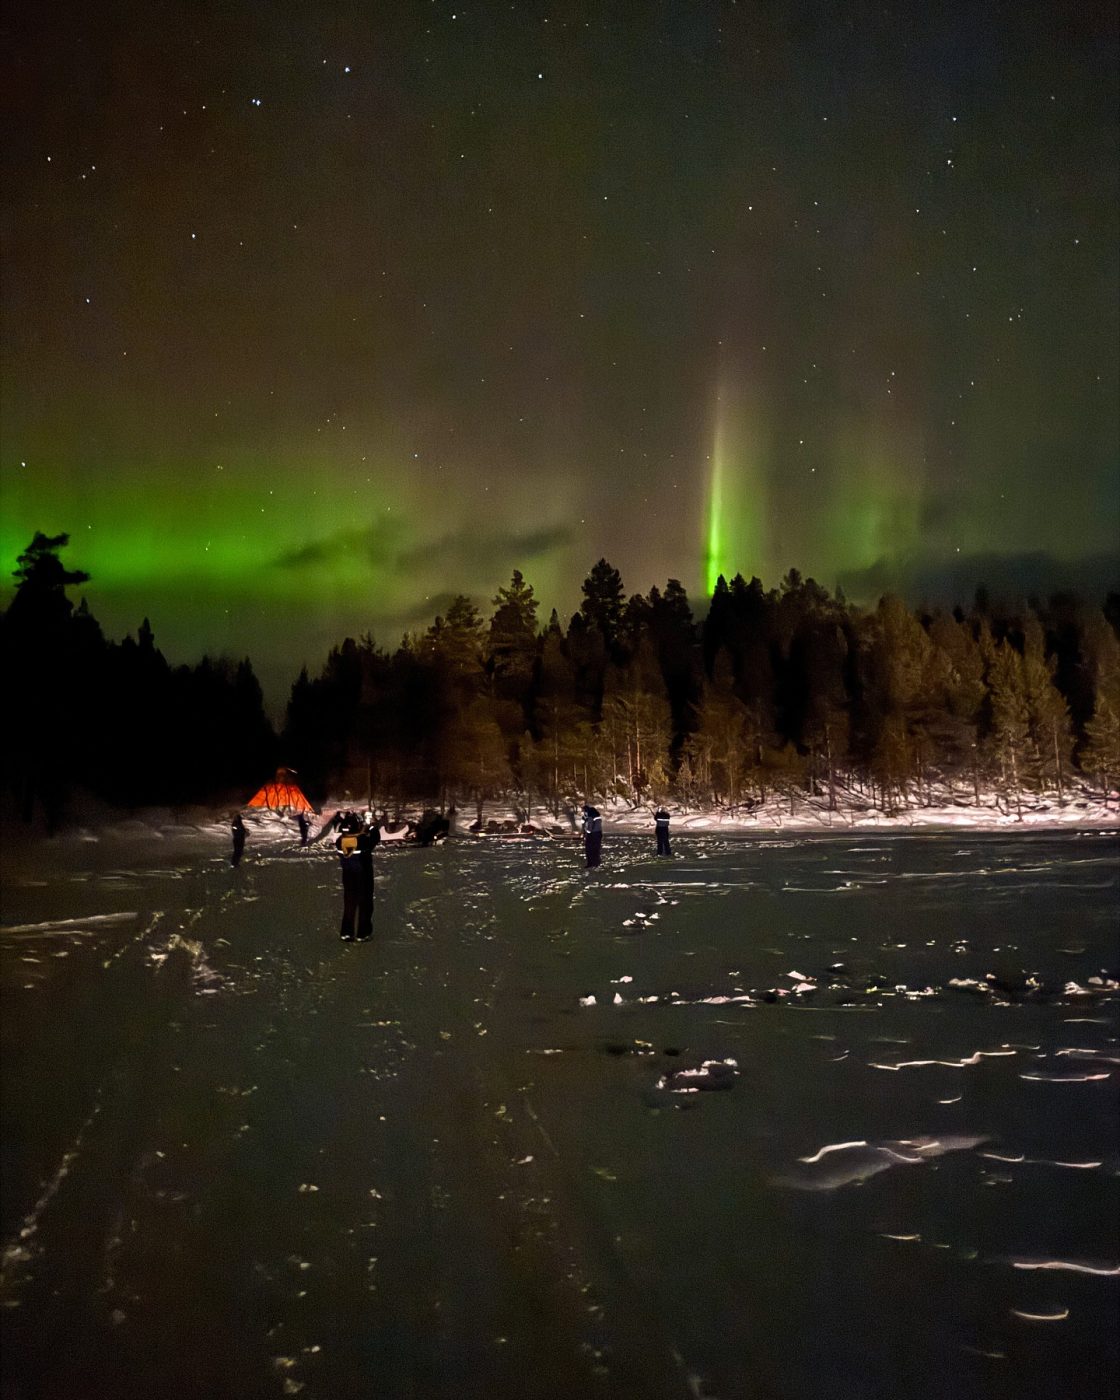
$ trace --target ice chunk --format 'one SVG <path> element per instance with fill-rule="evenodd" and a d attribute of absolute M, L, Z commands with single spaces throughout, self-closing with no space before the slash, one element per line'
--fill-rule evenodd
<path fill-rule="evenodd" d="M 656 1087 L 674 1093 L 693 1093 L 705 1090 L 725 1090 L 731 1088 L 739 1072 L 737 1061 L 729 1057 L 722 1060 L 705 1060 L 698 1066 L 672 1070 L 657 1081 Z"/>
<path fill-rule="evenodd" d="M 827 1191 L 858 1183 L 900 1164 L 913 1165 L 953 1152 L 972 1149 L 987 1141 L 983 1136 L 944 1135 L 938 1138 L 922 1137 L 881 1142 L 856 1142 L 836 1144 L 822 1150 L 811 1159 L 798 1159 L 816 1168 L 781 1180 L 778 1184 L 802 1190 Z M 831 1158 L 822 1164 L 826 1154 Z"/>

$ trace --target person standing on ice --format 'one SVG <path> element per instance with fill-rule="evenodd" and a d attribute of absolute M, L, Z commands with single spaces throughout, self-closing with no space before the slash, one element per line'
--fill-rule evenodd
<path fill-rule="evenodd" d="M 602 819 L 600 813 L 592 806 L 585 804 L 583 811 L 582 834 L 583 832 L 586 864 L 587 868 L 599 867 L 601 859 L 602 835 Z"/>
<path fill-rule="evenodd" d="M 340 820 L 335 845 L 339 855 L 343 889 L 343 911 L 340 932 L 342 941 L 367 941 L 372 935 L 373 900 L 374 896 L 373 850 L 380 840 L 380 830 L 374 822 L 366 827 L 356 813 L 349 812 Z M 355 932 L 355 915 L 358 920 Z"/>
<path fill-rule="evenodd" d="M 231 824 L 233 847 L 231 859 L 231 864 L 235 869 L 239 864 L 244 849 L 247 833 L 239 812 L 234 818 Z"/>
<path fill-rule="evenodd" d="M 671 855 L 669 838 L 670 814 L 662 805 L 654 814 L 658 856 L 667 856 Z"/>

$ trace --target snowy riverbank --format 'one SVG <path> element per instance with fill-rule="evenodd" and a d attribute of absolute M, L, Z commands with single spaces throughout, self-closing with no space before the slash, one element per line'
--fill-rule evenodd
<path fill-rule="evenodd" d="M 1077 793 L 1060 802 L 1056 797 L 1024 794 L 1018 803 L 1008 804 L 994 793 L 982 793 L 978 804 L 973 798 L 935 792 L 929 805 L 907 807 L 892 812 L 850 800 L 841 802 L 831 811 L 826 798 L 795 798 L 792 808 L 787 796 L 775 796 L 750 808 L 697 810 L 669 803 L 674 832 L 819 832 L 867 829 L 904 831 L 909 829 L 954 828 L 980 830 L 1120 827 L 1120 805 L 1115 797 L 1108 803 L 1098 794 Z M 635 809 L 623 803 L 600 803 L 605 827 L 623 830 L 644 830 L 652 825 L 652 805 Z"/>
<path fill-rule="evenodd" d="M 1055 795 L 1025 794 L 1010 806 L 993 792 L 982 793 L 980 800 L 935 790 L 929 804 L 889 812 L 848 799 L 830 810 L 826 798 L 795 797 L 775 796 L 762 803 L 736 808 L 692 808 L 670 801 L 673 839 L 705 835 L 827 834 L 866 830 L 893 832 L 949 830 L 993 831 L 1120 830 L 1120 801 L 1087 791 L 1069 792 L 1060 803 Z M 50 838 L 39 824 L 26 825 L 7 816 L 4 822 L 5 867 L 11 869 L 17 851 L 46 842 L 58 851 L 94 844 L 139 844 L 170 850 L 206 852 L 229 843 L 232 808 L 150 808 L 127 812 L 89 802 L 75 804 L 68 821 Z M 483 833 L 483 838 L 516 839 L 522 826 L 529 824 L 540 839 L 571 839 L 578 836 L 580 812 L 575 806 L 555 812 L 535 802 L 528 809 L 512 800 L 487 802 L 482 821 L 505 829 Z M 286 847 L 300 840 L 295 818 L 287 813 L 243 811 L 251 847 Z M 644 834 L 653 831 L 653 804 L 636 806 L 621 799 L 599 799 L 596 804 L 603 817 L 605 832 Z M 328 798 L 310 824 L 312 842 L 336 810 L 365 809 L 365 799 L 343 792 Z M 452 830 L 454 836 L 473 841 L 474 803 L 458 807 Z M 400 818 L 418 821 L 425 806 L 417 802 L 399 809 Z"/>

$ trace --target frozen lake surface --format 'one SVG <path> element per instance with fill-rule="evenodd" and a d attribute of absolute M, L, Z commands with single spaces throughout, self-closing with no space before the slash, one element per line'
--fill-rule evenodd
<path fill-rule="evenodd" d="M 651 837 L 607 836 L 601 870 L 584 872 L 577 843 L 459 839 L 440 849 L 379 849 L 374 942 L 338 942 L 339 878 L 331 852 L 252 840 L 241 868 L 230 869 L 224 833 L 187 828 L 157 836 L 138 827 L 94 840 L 49 842 L 6 861 L 2 935 L 4 1400 L 302 1395 L 304 1400 L 678 1398 L 844 1400 L 1115 1395 L 1119 1290 L 1117 835 L 853 835 L 804 839 L 680 837 L 672 861 L 654 859 Z"/>

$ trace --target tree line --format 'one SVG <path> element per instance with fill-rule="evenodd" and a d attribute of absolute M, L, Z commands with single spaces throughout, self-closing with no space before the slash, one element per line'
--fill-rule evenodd
<path fill-rule="evenodd" d="M 57 822 L 71 793 L 81 788 L 116 806 L 177 805 L 223 800 L 240 803 L 246 786 L 251 794 L 275 760 L 277 739 L 264 711 L 262 692 L 250 662 L 204 657 L 194 666 L 171 667 L 157 647 L 148 620 L 120 643 L 108 641 L 83 599 L 75 609 L 65 591 L 89 580 L 87 572 L 67 569 L 58 556 L 69 536 L 37 533 L 18 561 L 16 594 L 0 620 L 0 653 L 7 682 L 6 720 L 2 733 L 2 779 L 11 799 L 25 820 L 41 809 L 50 828 Z"/>
<path fill-rule="evenodd" d="M 994 790 L 1012 811 L 1034 793 L 1066 798 L 1072 785 L 1108 791 L 1120 785 L 1120 596 L 1111 594 L 1102 610 L 1064 594 L 1011 611 L 993 606 L 981 589 L 968 609 L 913 611 L 894 595 L 861 610 L 793 570 L 771 591 L 757 579 L 719 579 L 700 621 L 678 580 L 627 598 L 619 572 L 601 559 L 583 582 L 581 606 L 564 627 L 555 611 L 542 626 L 533 589 L 518 570 L 492 600 L 489 617 L 462 594 L 426 630 L 405 636 L 391 653 L 366 636 L 342 640 L 315 676 L 305 668 L 293 684 L 281 735 L 268 726 L 252 664 L 205 658 L 194 667 L 168 667 L 145 621 L 136 639 L 108 643 L 84 604 L 74 610 L 64 591 L 87 577 L 65 569 L 57 556 L 67 537 L 37 536 L 19 562 L 17 593 L 2 622 L 4 658 L 19 679 L 20 721 L 5 732 L 4 776 L 26 807 L 30 794 L 57 801 L 59 783 L 78 782 L 117 804 L 247 797 L 279 756 L 294 768 L 313 802 L 337 791 L 369 796 L 380 806 L 473 804 L 507 799 L 523 810 L 540 801 L 557 813 L 588 797 L 742 808 L 774 796 L 832 806 L 857 800 L 890 811 L 932 802 L 948 784 L 962 803 Z"/>

